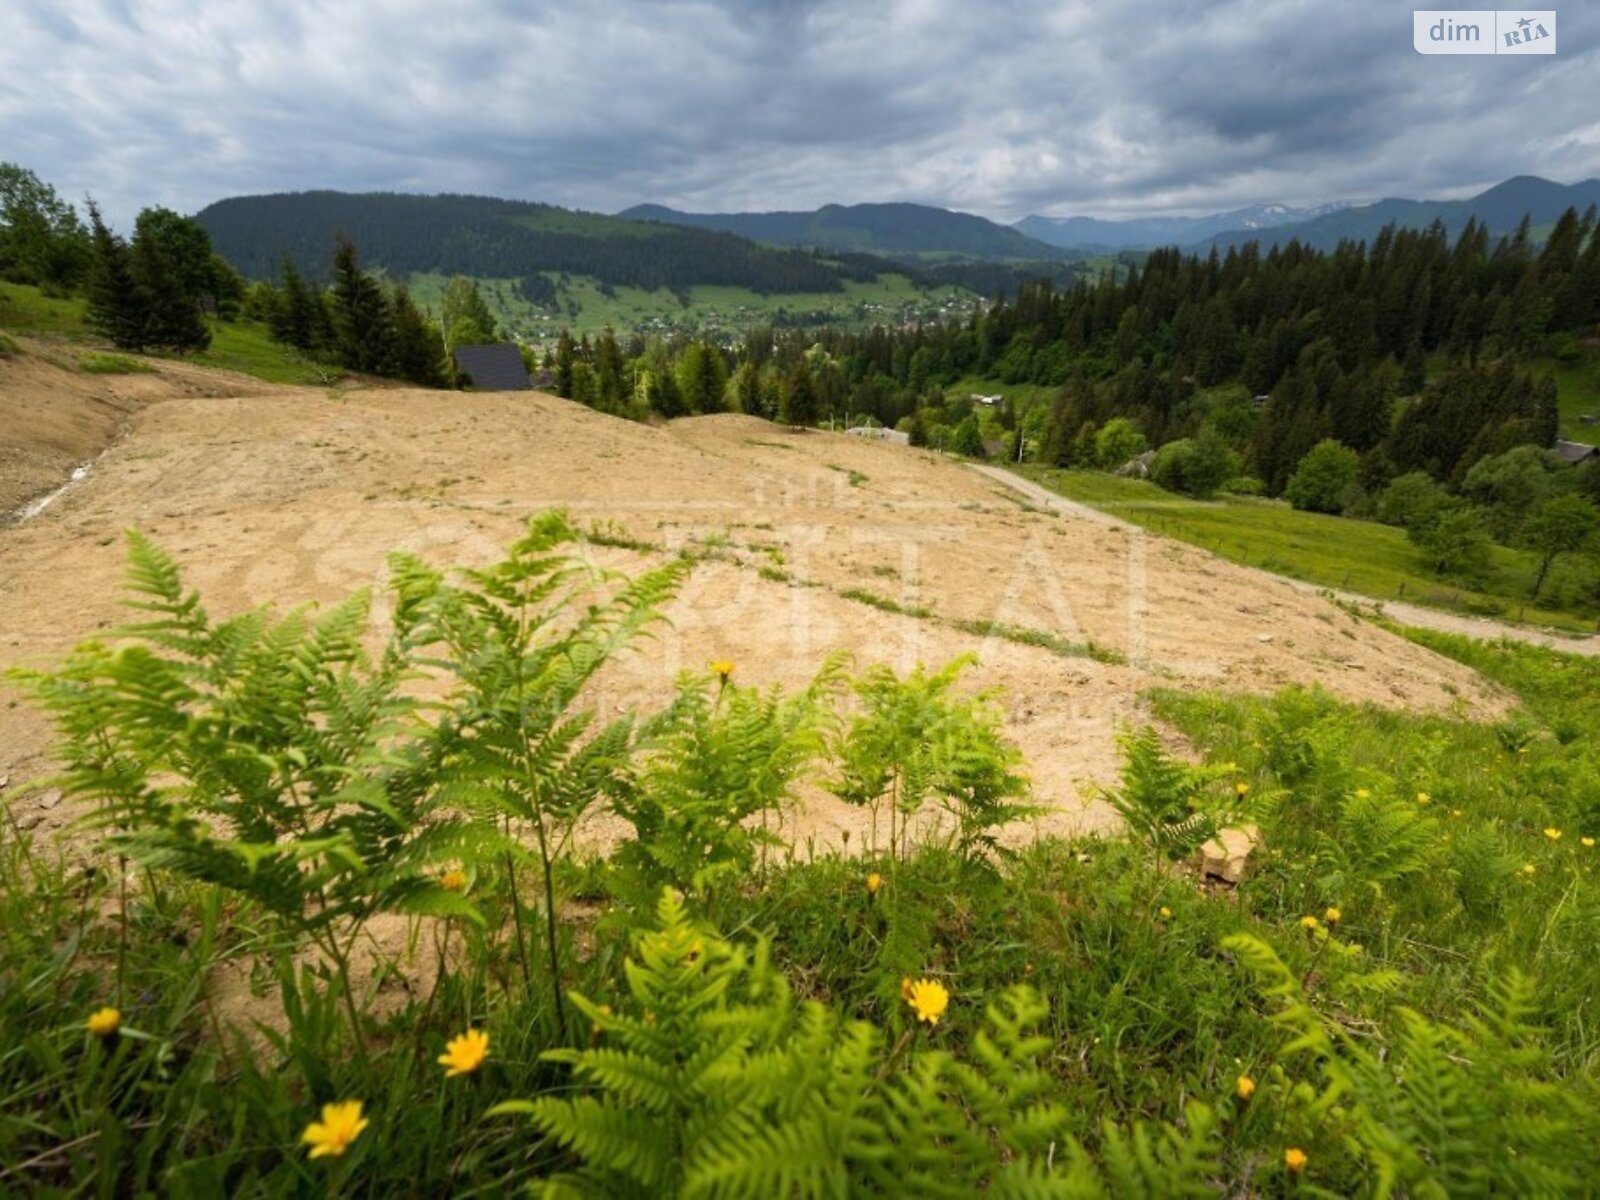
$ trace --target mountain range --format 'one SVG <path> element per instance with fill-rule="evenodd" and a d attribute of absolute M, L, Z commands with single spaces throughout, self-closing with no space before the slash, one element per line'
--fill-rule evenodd
<path fill-rule="evenodd" d="M 690 213 L 652 204 L 637 205 L 616 215 L 623 218 L 722 231 L 772 245 L 870 253 L 902 258 L 961 258 L 1006 261 L 1061 259 L 1060 248 L 1031 236 L 1027 230 L 1002 225 L 974 215 L 913 203 L 871 203 L 847 205 L 829 204 L 812 211 Z"/>
<path fill-rule="evenodd" d="M 1391 198 L 1371 203 L 1330 202 L 1302 207 L 1265 203 L 1205 215 L 1107 219 L 1082 216 L 1027 216 L 1010 227 L 973 215 L 920 204 L 832 204 L 810 211 L 692 213 L 646 203 L 626 210 L 619 217 L 731 233 L 770 245 L 871 253 L 892 258 L 930 262 L 958 259 L 1012 262 L 1080 260 L 1107 254 L 1175 246 L 1204 253 L 1214 246 L 1224 250 L 1252 241 L 1267 247 L 1296 239 L 1321 249 L 1333 249 L 1342 239 L 1372 240 L 1386 224 L 1422 228 L 1439 219 L 1453 236 L 1473 217 L 1495 234 L 1512 232 L 1525 215 L 1536 230 L 1554 221 L 1569 206 L 1581 212 L 1600 201 L 1600 179 L 1567 185 L 1532 176 L 1517 176 L 1468 199 L 1447 201 Z"/>
<path fill-rule="evenodd" d="M 1058 248 L 1111 250 L 1146 249 L 1169 245 L 1190 246 L 1220 234 L 1238 231 L 1261 231 L 1305 222 L 1346 207 L 1338 202 L 1302 208 L 1268 203 L 1201 216 L 1101 219 L 1081 216 L 1055 217 L 1031 215 L 1016 223 L 1015 229 Z"/>

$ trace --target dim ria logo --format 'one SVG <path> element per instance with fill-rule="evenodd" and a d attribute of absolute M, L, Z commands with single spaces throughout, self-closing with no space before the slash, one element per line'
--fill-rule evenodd
<path fill-rule="evenodd" d="M 1414 47 L 1420 54 L 1554 54 L 1556 50 L 1556 12 L 1552 10 L 1414 10 Z"/>

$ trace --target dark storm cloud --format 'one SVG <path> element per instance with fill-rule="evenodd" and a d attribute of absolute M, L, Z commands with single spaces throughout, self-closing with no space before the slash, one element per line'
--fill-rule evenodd
<path fill-rule="evenodd" d="M 1555 58 L 1420 57 L 1411 50 L 1411 9 L 1373 0 L 984 4 L 963 0 L 766 0 L 616 0 L 603 7 L 496 0 L 384 0 L 323 6 L 303 0 L 10 0 L 0 8 L 0 157 L 22 161 L 74 197 L 91 190 L 123 222 L 144 202 L 191 210 L 226 194 L 319 187 L 479 191 L 607 210 L 646 200 L 697 208 L 802 208 L 828 201 L 918 199 L 1012 219 L 1031 211 L 1117 213 L 1205 210 L 1254 202 L 1460 193 L 1524 171 L 1569 180 L 1600 173 L 1600 12 L 1561 9 Z"/>

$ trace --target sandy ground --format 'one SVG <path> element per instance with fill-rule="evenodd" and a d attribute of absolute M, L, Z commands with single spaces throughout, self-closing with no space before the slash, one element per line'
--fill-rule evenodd
<path fill-rule="evenodd" d="M 671 626 L 607 674 L 595 698 L 604 710 L 665 699 L 675 673 L 722 657 L 736 661 L 739 681 L 801 687 L 834 648 L 902 669 L 977 652 L 971 685 L 1000 688 L 1009 732 L 1025 753 L 1036 799 L 1050 810 L 1035 829 L 1068 832 L 1104 826 L 1110 813 L 1095 791 L 1115 778 L 1117 726 L 1144 717 L 1139 691 L 1154 685 L 1267 692 L 1291 683 L 1319 684 L 1346 700 L 1486 717 L 1504 711 L 1505 698 L 1470 671 L 1358 620 L 1313 593 L 1182 544 L 1050 509 L 939 455 L 730 415 L 695 418 L 652 429 L 541 395 L 280 389 L 190 367 L 62 390 L 46 363 L 21 367 L 0 363 L 0 412 L 115 409 L 127 428 L 88 474 L 38 517 L 0 530 L 0 667 L 52 664 L 76 641 L 117 622 L 125 527 L 138 525 L 178 558 L 214 616 L 269 602 L 332 601 L 363 585 L 383 585 L 387 551 L 406 548 L 442 565 L 492 561 L 530 514 L 550 505 L 670 552 L 693 543 L 711 551 L 670 608 Z M 40 715 L 0 694 L 0 777 L 14 788 L 49 771 L 49 729 Z M 831 845 L 866 832 L 864 814 L 811 793 L 789 821 L 795 841 Z M 1115 665 L 959 631 L 956 621 L 995 621 L 1098 644 L 1127 660 Z M 49 797 L 20 801 L 23 823 L 48 833 L 70 816 Z M 608 565 L 634 569 L 660 555 L 610 547 L 595 552 Z M 854 588 L 933 616 L 904 616 L 840 594 Z M 88 435 L 63 443 L 53 462 L 88 456 Z M 0 442 L 17 440 L 9 421 Z"/>

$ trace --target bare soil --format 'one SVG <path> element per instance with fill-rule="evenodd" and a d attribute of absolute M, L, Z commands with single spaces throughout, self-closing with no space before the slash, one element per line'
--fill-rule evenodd
<path fill-rule="evenodd" d="M 534 513 L 549 506 L 653 548 L 595 547 L 600 561 L 629 570 L 689 547 L 707 554 L 668 611 L 672 624 L 605 675 L 594 699 L 604 710 L 665 700 L 676 673 L 731 658 L 742 682 L 801 687 L 835 648 L 901 669 L 976 652 L 971 687 L 996 687 L 1046 815 L 1013 836 L 1099 829 L 1111 816 L 1096 790 L 1115 779 L 1117 727 L 1146 717 L 1139 692 L 1152 686 L 1269 692 L 1291 683 L 1320 685 L 1344 700 L 1485 718 L 1504 712 L 1506 698 L 1472 672 L 1392 635 L 1289 583 L 1175 542 L 1048 508 L 937 454 L 822 432 L 786 430 L 753 418 L 723 414 L 643 427 L 540 394 L 464 394 L 382 389 L 330 392 L 271 386 L 193 367 L 163 367 L 156 376 L 88 377 L 30 356 L 0 364 L 0 454 L 8 484 L 0 508 L 59 479 L 126 425 L 89 475 L 38 517 L 0 530 L 0 667 L 53 664 L 74 642 L 117 623 L 125 528 L 136 525 L 177 556 L 214 616 L 265 603 L 330 602 L 361 586 L 383 587 L 387 552 L 406 548 L 442 565 L 490 562 Z M 51 768 L 47 722 L 11 693 L 0 693 L 0 777 L 14 790 Z M 796 844 L 861 844 L 866 815 L 811 792 L 788 821 Z M 994 622 L 1099 646 L 1122 661 L 1105 662 L 960 630 L 955 623 Z M 21 798 L 17 811 L 31 828 L 57 830 L 71 809 Z M 871 597 L 926 614 L 884 611 Z"/>

